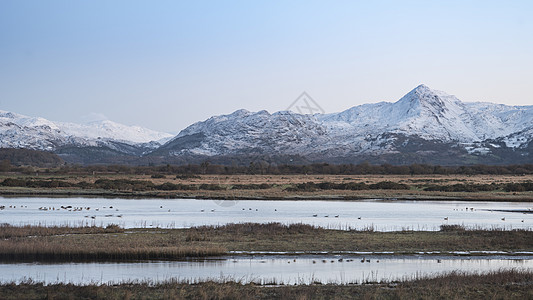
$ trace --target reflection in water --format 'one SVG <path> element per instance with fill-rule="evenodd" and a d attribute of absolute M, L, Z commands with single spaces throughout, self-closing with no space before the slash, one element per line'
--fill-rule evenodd
<path fill-rule="evenodd" d="M 520 228 L 533 228 L 533 214 L 516 213 L 511 211 L 531 209 L 533 204 L 525 202 L 510 203 L 443 201 L 382 201 L 378 200 L 358 201 L 240 201 L 237 205 L 226 207 L 209 200 L 176 199 L 172 200 L 156 199 L 134 200 L 130 199 L 74 198 L 0 198 L 0 205 L 5 207 L 0 213 L 0 222 L 16 225 L 37 224 L 50 226 L 67 224 L 72 226 L 91 225 L 104 226 L 111 223 L 118 224 L 127 228 L 144 227 L 183 228 L 204 225 L 220 225 L 229 223 L 254 222 L 305 223 L 327 228 L 346 229 L 371 229 L 379 231 L 416 230 L 438 230 L 441 224 L 459 224 L 472 227 L 513 229 Z"/>
<path fill-rule="evenodd" d="M 472 272 L 485 272 L 503 269 L 533 269 L 533 256 L 513 257 L 474 257 L 458 258 L 442 256 L 404 256 L 400 257 L 386 256 L 344 256 L 257 256 L 252 258 L 244 257 L 229 258 L 220 260 L 126 263 L 87 263 L 41 264 L 29 263 L 1 264 L 0 282 L 17 281 L 29 278 L 47 283 L 63 282 L 80 284 L 137 281 L 159 282 L 172 279 L 180 281 L 231 280 L 262 283 L 307 284 L 315 282 L 328 283 L 356 283 L 413 279 L 417 277 L 453 271 Z"/>

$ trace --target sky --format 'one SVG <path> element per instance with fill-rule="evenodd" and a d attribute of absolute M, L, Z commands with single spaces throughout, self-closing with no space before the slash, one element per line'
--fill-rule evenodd
<path fill-rule="evenodd" d="M 287 1 L 266 0 L 262 1 L 146 1 L 1 0 L 0 5 L 0 109 L 57 121 L 84 122 L 103 119 L 175 133 L 194 123 L 214 115 L 227 114 L 239 109 L 277 111 L 286 110 L 303 91 L 310 95 L 326 113 L 342 111 L 356 105 L 385 101 L 394 102 L 420 84 L 455 95 L 463 101 L 484 101 L 516 105 L 533 105 L 533 65 L 533 1 Z"/>

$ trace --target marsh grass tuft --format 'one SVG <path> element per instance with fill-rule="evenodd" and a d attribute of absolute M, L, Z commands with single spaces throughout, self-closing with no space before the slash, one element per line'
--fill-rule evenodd
<path fill-rule="evenodd" d="M 457 224 L 453 224 L 447 225 L 449 224 L 442 224 L 444 225 L 440 225 L 440 231 L 443 232 L 454 232 L 465 231 L 468 229 L 462 225 Z"/>

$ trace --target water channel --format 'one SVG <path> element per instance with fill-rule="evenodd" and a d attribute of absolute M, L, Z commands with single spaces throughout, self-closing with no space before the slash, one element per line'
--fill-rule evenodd
<path fill-rule="evenodd" d="M 333 283 L 342 284 L 372 282 L 388 282 L 398 280 L 405 280 L 451 272 L 486 272 L 513 269 L 533 269 L 533 256 L 472 256 L 466 257 L 414 255 L 409 256 L 365 255 L 346 255 L 326 256 L 316 255 L 294 256 L 259 256 L 249 257 L 238 256 L 215 259 L 188 261 L 169 261 L 118 263 L 28 263 L 0 264 L 0 282 L 19 282 L 29 279 L 47 284 L 54 283 L 97 284 L 106 283 L 139 282 L 157 283 L 171 280 L 187 282 L 195 282 L 211 280 L 220 281 L 238 281 L 242 283 L 256 282 L 262 284 L 288 284 Z"/>
<path fill-rule="evenodd" d="M 301 223 L 334 229 L 372 229 L 376 231 L 419 230 L 429 231 L 438 230 L 442 224 L 458 224 L 473 228 L 533 229 L 533 204 L 525 202 L 476 202 L 454 201 L 393 201 L 377 200 L 355 201 L 263 201 L 259 200 L 239 201 L 176 199 L 116 199 L 94 198 L 57 198 L 21 197 L 19 198 L 0 198 L 0 222 L 15 225 L 68 225 L 73 226 L 90 225 L 105 226 L 109 224 L 117 224 L 126 228 L 143 227 L 184 228 L 205 225 L 223 225 L 229 223 L 256 222 L 258 223 L 279 222 L 284 224 Z"/>

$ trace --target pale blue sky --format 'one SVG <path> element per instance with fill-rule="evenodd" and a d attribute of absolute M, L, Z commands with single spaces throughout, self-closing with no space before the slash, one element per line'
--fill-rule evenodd
<path fill-rule="evenodd" d="M 81 122 L 101 113 L 114 121 L 175 133 L 195 121 L 243 108 L 254 111 L 265 109 L 271 112 L 285 109 L 305 90 L 328 112 L 340 111 L 359 104 L 382 101 L 395 101 L 420 83 L 454 94 L 464 101 L 486 101 L 518 105 L 531 105 L 533 80 L 533 1 L 130 1 L 90 1 L 0 0 L 0 109 L 61 121 Z"/>

